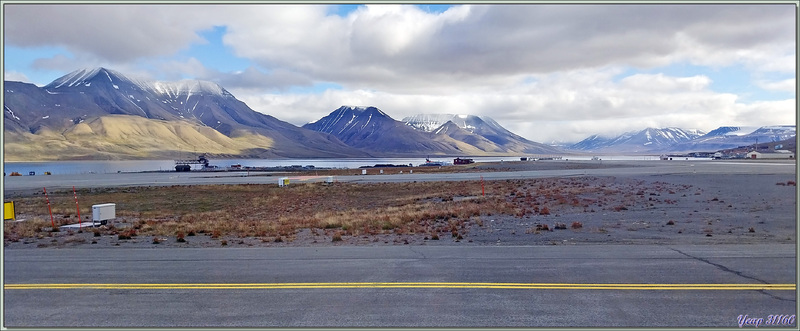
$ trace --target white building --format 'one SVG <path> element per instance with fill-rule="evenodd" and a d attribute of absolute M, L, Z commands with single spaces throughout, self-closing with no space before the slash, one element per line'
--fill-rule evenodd
<path fill-rule="evenodd" d="M 787 150 L 775 150 L 777 151 L 765 152 L 760 152 L 754 151 L 747 153 L 746 157 L 752 159 L 795 159 L 795 154 Z"/>

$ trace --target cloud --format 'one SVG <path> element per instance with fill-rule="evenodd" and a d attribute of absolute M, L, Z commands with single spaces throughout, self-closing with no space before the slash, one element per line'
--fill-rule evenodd
<path fill-rule="evenodd" d="M 322 80 L 342 82 L 348 88 L 380 89 L 400 93 L 413 93 L 443 85 L 467 89 L 477 86 L 506 84 L 518 74 L 544 74 L 561 71 L 622 65 L 656 67 L 683 60 L 706 65 L 746 64 L 765 70 L 793 70 L 789 62 L 794 46 L 794 7 L 771 5 L 757 6 L 599 5 L 471 5 L 455 6 L 442 13 L 427 13 L 412 6 L 390 5 L 370 5 L 362 7 L 345 17 L 326 16 L 323 10 L 299 10 L 295 7 L 281 8 L 267 12 L 252 11 L 232 24 L 225 41 L 240 55 L 251 58 L 264 67 L 289 67 Z M 787 60 L 777 68 L 768 65 L 775 57 Z M 285 13 L 287 19 L 272 19 Z"/>
<path fill-rule="evenodd" d="M 455 5 L 443 12 L 428 12 L 411 5 L 364 5 L 342 17 L 323 5 L 32 5 L 6 4 L 5 31 L 7 44 L 22 47 L 59 45 L 72 53 L 34 61 L 34 67 L 68 70 L 101 64 L 124 72 L 178 79 L 189 77 L 217 82 L 254 109 L 298 125 L 321 118 L 343 104 L 378 106 L 396 119 L 419 113 L 462 113 L 491 116 L 516 133 L 537 141 L 561 140 L 576 141 L 595 133 L 615 134 L 648 126 L 711 129 L 725 125 L 764 125 L 795 121 L 795 100 L 742 102 L 739 95 L 711 91 L 712 80 L 706 75 L 657 73 L 659 68 L 682 62 L 713 69 L 732 67 L 745 69 L 756 81 L 740 83 L 772 91 L 794 92 L 796 63 L 796 7 L 792 4 L 684 5 L 680 4 L 616 5 L 535 4 L 509 5 Z M 222 42 L 237 57 L 249 60 L 254 65 L 242 71 L 224 72 L 192 57 L 176 57 L 181 51 L 205 42 L 200 33 L 216 26 L 226 27 Z M 329 83 L 343 88 L 319 93 L 291 94 L 292 87 L 308 87 Z M 648 74 L 635 72 L 645 68 Z"/>
<path fill-rule="evenodd" d="M 167 57 L 196 44 L 207 43 L 198 33 L 216 26 L 225 26 L 227 31 L 223 41 L 237 56 L 251 60 L 266 71 L 283 70 L 315 81 L 336 82 L 349 89 L 373 89 L 401 93 L 445 94 L 474 89 L 488 89 L 513 83 L 519 76 L 624 65 L 645 68 L 663 66 L 678 61 L 714 66 L 745 64 L 755 70 L 794 72 L 794 5 L 558 5 L 554 4 L 502 5 L 456 5 L 443 12 L 427 12 L 410 5 L 365 5 L 343 17 L 331 14 L 328 6 L 316 5 L 27 5 L 6 5 L 6 43 L 22 47 L 59 44 L 74 53 L 77 59 L 123 64 Z"/>
<path fill-rule="evenodd" d="M 15 71 L 5 71 L 4 74 L 4 80 L 9 81 L 13 81 L 28 82 L 31 80 L 23 73 L 22 73 Z"/>
<path fill-rule="evenodd" d="M 75 53 L 90 54 L 100 59 L 111 62 L 125 62 L 150 57 L 171 55 L 193 43 L 205 42 L 196 32 L 213 26 L 213 7 L 201 6 L 192 6 L 188 13 L 182 5 L 90 5 L 68 4 L 64 5 L 52 4 L 42 5 L 6 4 L 4 19 L 5 43 L 21 47 L 33 47 L 47 45 L 55 45 L 62 46 Z"/>
<path fill-rule="evenodd" d="M 665 91 L 665 92 L 678 90 L 691 91 L 696 91 L 704 89 L 712 82 L 707 76 L 679 77 L 681 78 L 667 77 L 662 74 L 649 75 L 647 74 L 636 74 L 622 79 L 623 84 L 630 87 L 634 87 L 645 90 L 656 91 Z"/>
<path fill-rule="evenodd" d="M 766 81 L 760 80 L 755 83 L 760 87 L 765 90 L 773 91 L 794 92 L 796 91 L 796 78 L 790 78 L 785 80 L 777 81 Z"/>
<path fill-rule="evenodd" d="M 632 75 L 615 83 L 610 80 L 620 70 L 611 68 L 603 71 L 580 70 L 538 76 L 536 81 L 524 87 L 500 91 L 451 95 L 406 94 L 402 95 L 372 90 L 330 90 L 320 94 L 250 94 L 240 90 L 231 90 L 235 95 L 256 110 L 273 115 L 296 125 L 301 125 L 321 118 L 342 105 L 376 106 L 397 120 L 419 113 L 447 113 L 481 115 L 492 117 L 509 130 L 534 141 L 547 142 L 554 140 L 576 142 L 596 133 L 610 135 L 651 127 L 676 127 L 709 131 L 721 126 L 734 125 L 755 126 L 794 122 L 795 100 L 786 100 L 745 104 L 739 101 L 736 95 L 711 91 L 708 87 L 712 82 L 705 76 L 675 77 L 660 75 Z"/>

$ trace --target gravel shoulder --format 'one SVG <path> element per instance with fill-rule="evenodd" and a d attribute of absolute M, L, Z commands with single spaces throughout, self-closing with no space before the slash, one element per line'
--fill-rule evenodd
<path fill-rule="evenodd" d="M 130 247 L 155 249 L 193 247 L 305 247 L 399 245 L 443 245 L 466 246 L 506 245 L 658 244 L 736 244 L 797 243 L 797 191 L 795 175 L 756 174 L 734 175 L 664 174 L 660 175 L 637 175 L 614 177 L 572 177 L 571 179 L 614 187 L 619 193 L 613 195 L 596 194 L 585 198 L 596 203 L 558 206 L 549 215 L 529 214 L 519 216 L 497 215 L 483 215 L 466 222 L 460 238 L 445 236 L 436 239 L 423 234 L 384 234 L 357 236 L 343 236 L 341 241 L 332 241 L 335 231 L 303 229 L 296 233 L 293 239 L 277 241 L 273 238 L 238 237 L 226 236 L 212 238 L 208 233 L 185 237 L 185 242 L 178 242 L 175 237 L 140 236 L 121 240 L 116 236 L 106 235 L 97 236 L 91 231 L 62 231 L 40 238 L 24 238 L 17 241 L 4 240 L 5 249 L 40 249 Z M 523 171 L 539 165 L 509 162 L 503 165 L 480 165 L 485 168 L 511 166 Z M 126 220 L 114 220 L 114 225 L 121 229 L 132 225 Z M 550 163 L 545 167 L 555 167 L 557 163 Z"/>

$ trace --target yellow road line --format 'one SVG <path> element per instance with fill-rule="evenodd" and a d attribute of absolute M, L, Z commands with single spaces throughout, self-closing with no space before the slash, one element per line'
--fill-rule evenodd
<path fill-rule="evenodd" d="M 205 284 L 108 284 L 5 284 L 3 288 L 7 290 L 24 289 L 317 289 L 350 288 L 465 288 L 488 289 L 569 289 L 644 290 L 792 290 L 796 290 L 796 284 L 579 284 L 557 283 L 468 283 L 446 282 L 357 282 L 355 283 L 277 283 Z"/>

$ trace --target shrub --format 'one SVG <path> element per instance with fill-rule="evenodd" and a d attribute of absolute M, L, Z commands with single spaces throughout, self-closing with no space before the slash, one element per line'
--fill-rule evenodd
<path fill-rule="evenodd" d="M 439 240 L 439 238 L 438 234 L 434 233 L 431 237 L 431 240 Z"/>
<path fill-rule="evenodd" d="M 132 238 L 134 230 L 130 229 L 132 230 L 126 230 L 118 233 L 118 240 L 128 240 Z"/>
<path fill-rule="evenodd" d="M 756 232 L 755 231 L 754 227 L 750 227 L 748 231 L 752 233 Z"/>
<path fill-rule="evenodd" d="M 183 231 L 178 231 L 176 235 L 176 241 L 181 243 L 186 242 L 185 237 L 185 233 L 184 235 Z"/>
<path fill-rule="evenodd" d="M 562 230 L 567 228 L 565 223 L 562 223 L 556 222 L 554 226 L 555 230 L 556 229 Z"/>
<path fill-rule="evenodd" d="M 573 229 L 579 229 L 583 227 L 582 223 L 575 221 L 577 222 L 572 222 L 571 227 Z"/>
<path fill-rule="evenodd" d="M 338 242 L 343 240 L 341 232 L 337 232 L 333 235 L 332 239 L 332 242 Z"/>
<path fill-rule="evenodd" d="M 545 206 L 540 209 L 539 214 L 544 215 L 549 215 L 550 213 L 549 209 Z"/>
<path fill-rule="evenodd" d="M 665 224 L 670 225 L 675 225 L 675 222 L 672 220 L 670 220 Z"/>
<path fill-rule="evenodd" d="M 153 237 L 152 245 L 153 244 L 160 244 L 160 241 L 158 237 Z"/>

